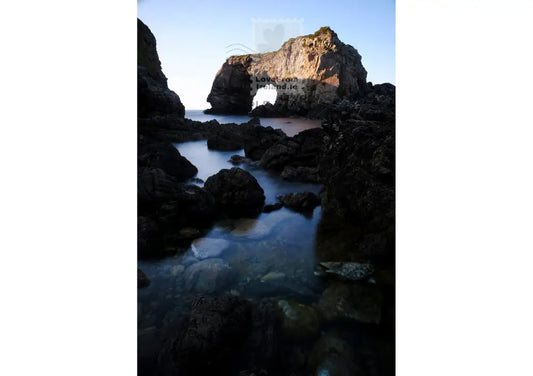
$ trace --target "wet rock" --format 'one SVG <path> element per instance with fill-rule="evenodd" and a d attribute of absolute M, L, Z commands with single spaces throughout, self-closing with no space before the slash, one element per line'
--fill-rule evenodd
<path fill-rule="evenodd" d="M 194 374 L 203 374 L 208 371 L 216 371 L 218 367 L 223 367 L 219 371 L 225 374 L 229 374 L 228 369 L 238 358 L 239 352 L 249 334 L 251 326 L 252 309 L 250 304 L 245 300 L 234 297 L 226 296 L 222 297 L 201 297 L 194 300 L 189 318 L 173 346 L 175 357 L 180 368 L 187 370 Z"/>
<path fill-rule="evenodd" d="M 308 212 L 313 210 L 316 206 L 320 205 L 320 200 L 316 194 L 309 192 L 304 192 L 302 193 L 293 193 L 277 196 L 278 200 L 285 206 L 295 211 L 302 212 Z"/>
<path fill-rule="evenodd" d="M 273 204 L 269 204 L 264 206 L 263 211 L 265 213 L 270 213 L 270 212 L 278 210 L 282 208 L 283 206 L 284 205 L 280 203 L 277 203 Z"/>
<path fill-rule="evenodd" d="M 137 235 L 138 239 L 137 241 L 138 251 L 139 256 L 143 256 L 152 253 L 153 250 L 159 246 L 158 241 L 158 229 L 157 225 L 154 221 L 147 217 L 139 216 L 137 221 L 138 229 Z"/>
<path fill-rule="evenodd" d="M 185 279 L 185 286 L 187 290 L 202 293 L 213 293 L 222 290 L 230 285 L 233 279 L 233 274 L 231 268 L 227 262 L 219 258 L 210 258 L 195 263 L 189 266 L 185 271 L 184 277 Z"/>
<path fill-rule="evenodd" d="M 168 200 L 157 209 L 158 223 L 164 225 L 169 232 L 174 233 L 177 229 L 181 229 L 185 227 L 198 227 L 202 228 L 210 225 L 217 215 L 217 210 L 215 200 L 212 194 L 204 189 L 194 185 L 181 185 L 171 200 Z M 177 237 L 182 239 L 178 232 Z"/>
<path fill-rule="evenodd" d="M 237 217 L 241 216 L 246 217 L 253 217 L 258 215 L 261 211 L 263 207 L 265 198 L 263 189 L 260 186 L 255 178 L 248 172 L 239 168 L 234 168 L 230 169 L 223 169 L 216 174 L 208 178 L 203 187 L 214 196 L 217 206 L 221 211 L 229 216 Z"/>
<path fill-rule="evenodd" d="M 248 114 L 252 115 L 267 118 L 283 117 L 287 115 L 286 114 L 279 111 L 279 109 L 272 104 L 268 102 L 266 104 L 257 106 Z"/>
<path fill-rule="evenodd" d="M 292 181 L 299 181 L 317 183 L 320 181 L 317 167 L 310 167 L 296 166 L 298 167 L 290 166 L 285 166 L 281 173 L 281 177 L 287 180 Z"/>
<path fill-rule="evenodd" d="M 238 165 L 246 163 L 249 163 L 250 160 L 247 158 L 243 156 L 237 155 L 232 155 L 230 158 L 229 162 L 234 165 Z"/>
<path fill-rule="evenodd" d="M 361 368 L 355 361 L 355 350 L 348 342 L 337 335 L 333 333 L 324 333 L 313 347 L 310 358 L 311 359 L 310 370 L 314 376 L 364 376 Z"/>
<path fill-rule="evenodd" d="M 222 151 L 231 151 L 243 149 L 243 144 L 234 138 L 232 139 L 220 136 L 214 136 L 209 138 L 207 142 L 208 149 Z"/>
<path fill-rule="evenodd" d="M 193 302 L 191 311 L 172 346 L 172 350 L 177 365 L 185 374 L 196 375 L 213 374 L 220 375 L 257 374 L 270 374 L 270 370 L 277 366 L 278 323 L 275 318 L 274 309 L 267 304 L 257 304 L 232 296 L 221 297 L 198 297 Z"/>
<path fill-rule="evenodd" d="M 230 244 L 227 240 L 222 239 L 206 238 L 200 238 L 195 240 L 191 244 L 191 248 L 193 253 L 195 257 L 199 259 L 203 259 L 215 257 L 219 256 Z"/>
<path fill-rule="evenodd" d="M 261 276 L 261 281 L 265 281 L 280 280 L 285 279 L 286 275 L 282 272 L 273 271 L 266 274 L 262 277 Z"/>
<path fill-rule="evenodd" d="M 259 162 L 260 166 L 267 169 L 276 169 L 280 170 L 293 159 L 298 149 L 298 145 L 294 142 L 290 141 L 289 142 L 277 143 L 268 148 L 262 156 Z"/>
<path fill-rule="evenodd" d="M 171 143 L 152 143 L 147 145 L 141 145 L 139 148 L 139 165 L 145 167 L 158 168 L 163 170 L 167 174 L 174 177 L 178 181 L 184 181 L 195 176 L 198 171 L 194 165 L 179 153 L 179 151 Z"/>
<path fill-rule="evenodd" d="M 287 138 L 283 131 L 278 129 L 276 130 L 271 127 L 254 127 L 249 129 L 244 136 L 245 140 L 244 146 L 245 156 L 253 161 L 257 161 L 261 159 L 266 150 L 281 140 Z"/>
<path fill-rule="evenodd" d="M 146 275 L 142 270 L 138 269 L 138 288 L 144 288 L 150 285 L 150 281 Z"/>
<path fill-rule="evenodd" d="M 325 216 L 337 216 L 348 223 L 352 223 L 360 228 L 360 235 L 356 245 L 352 251 L 363 254 L 368 258 L 389 260 L 393 257 L 394 249 L 395 199 L 394 191 L 395 165 L 394 142 L 394 124 L 355 120 L 346 120 L 341 122 L 323 123 L 331 138 L 324 152 L 319 164 L 320 181 L 325 185 L 322 197 L 322 208 Z"/>
<path fill-rule="evenodd" d="M 381 320 L 381 314 L 382 296 L 378 288 L 374 286 L 363 286 L 351 284 L 335 283 L 327 288 L 323 293 L 318 304 L 318 309 L 325 321 L 350 320 L 354 320 L 362 323 L 379 324 Z"/>
<path fill-rule="evenodd" d="M 366 280 L 373 274 L 375 269 L 372 265 L 368 263 L 348 262 L 321 262 L 320 265 L 326 269 L 326 273 L 334 274 L 353 281 L 359 281 Z"/>
<path fill-rule="evenodd" d="M 278 306 L 282 314 L 282 326 L 285 337 L 290 340 L 303 341 L 315 338 L 318 336 L 320 329 L 320 324 L 318 316 L 312 307 L 292 301 L 280 300 L 278 302 Z"/>
<path fill-rule="evenodd" d="M 250 239 L 260 239 L 265 237 L 270 234 L 271 228 L 263 223 L 263 222 L 256 219 L 240 219 L 235 225 L 233 231 L 231 231 L 231 235 L 237 237 L 244 237 Z"/>
<path fill-rule="evenodd" d="M 180 274 L 184 271 L 185 267 L 183 265 L 179 264 L 171 267 L 169 271 L 170 271 L 170 275 L 174 277 Z"/>
<path fill-rule="evenodd" d="M 179 183 L 172 177 L 165 173 L 162 169 L 154 168 L 140 168 L 138 174 L 138 199 L 144 201 L 149 201 L 166 200 L 175 197 L 180 188 Z"/>
<path fill-rule="evenodd" d="M 179 238 L 185 240 L 190 240 L 198 238 L 201 236 L 201 231 L 196 228 L 192 227 L 186 227 L 179 230 L 178 235 Z"/>

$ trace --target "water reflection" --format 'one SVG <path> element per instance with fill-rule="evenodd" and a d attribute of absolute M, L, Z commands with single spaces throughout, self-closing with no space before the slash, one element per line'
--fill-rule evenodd
<path fill-rule="evenodd" d="M 270 126 L 274 128 L 283 130 L 287 135 L 291 137 L 304 130 L 321 127 L 321 121 L 316 119 L 296 118 L 260 118 L 261 125 L 266 127 Z M 252 118 L 246 115 L 218 115 L 204 114 L 202 110 L 186 110 L 185 117 L 193 120 L 205 122 L 212 120 L 216 120 L 220 123 L 234 123 L 239 124 L 247 122 Z"/>

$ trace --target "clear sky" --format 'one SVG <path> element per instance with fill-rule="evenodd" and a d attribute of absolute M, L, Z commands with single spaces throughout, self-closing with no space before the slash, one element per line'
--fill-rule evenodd
<path fill-rule="evenodd" d="M 203 0 L 138 0 L 138 16 L 154 33 L 163 71 L 168 78 L 169 87 L 179 95 L 186 109 L 203 109 L 211 107 L 206 100 L 216 73 L 227 57 L 233 54 L 241 54 L 279 44 L 277 40 L 281 34 L 286 40 L 298 31 L 303 35 L 313 33 L 323 26 L 330 26 L 337 34 L 340 40 L 355 47 L 362 56 L 362 62 L 368 73 L 368 80 L 374 83 L 395 82 L 395 0 L 348 0 L 336 1 L 270 0 L 266 2 L 255 1 Z M 274 28 L 281 24 L 281 31 Z"/>

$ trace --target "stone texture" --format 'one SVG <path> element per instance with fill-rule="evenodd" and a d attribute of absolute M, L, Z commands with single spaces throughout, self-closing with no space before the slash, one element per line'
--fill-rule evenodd
<path fill-rule="evenodd" d="M 205 183 L 204 188 L 214 196 L 217 206 L 221 211 L 230 216 L 257 216 L 261 211 L 263 207 L 265 198 L 263 189 L 260 186 L 255 178 L 247 171 L 235 167 L 231 169 L 223 169 L 216 174 L 208 178 Z"/>
<path fill-rule="evenodd" d="M 317 107 L 345 98 L 353 100 L 364 94 L 367 88 L 366 81 L 367 73 L 361 62 L 361 57 L 355 48 L 340 41 L 336 33 L 327 26 L 313 34 L 290 39 L 284 43 L 278 51 L 261 54 L 234 56 L 228 58 L 216 75 L 207 101 L 212 105 L 211 113 L 248 113 L 251 109 L 254 92 L 251 85 L 257 85 L 251 81 L 257 77 L 265 78 L 281 86 L 289 79 L 297 78 L 298 90 L 286 90 L 278 94 L 274 108 L 268 111 L 280 114 L 296 114 L 303 115 Z"/>

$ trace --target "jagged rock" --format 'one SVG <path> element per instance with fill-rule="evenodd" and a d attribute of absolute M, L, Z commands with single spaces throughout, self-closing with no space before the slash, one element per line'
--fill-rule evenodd
<path fill-rule="evenodd" d="M 260 160 L 266 150 L 279 141 L 287 137 L 280 129 L 275 130 L 271 127 L 254 127 L 248 129 L 247 133 L 243 136 L 245 137 L 244 146 L 245 156 L 254 161 Z"/>
<path fill-rule="evenodd" d="M 172 144 L 166 143 L 159 143 L 155 144 L 144 145 L 139 148 L 139 165 L 144 167 L 159 168 L 163 170 L 167 174 L 172 176 L 179 181 L 184 181 L 196 175 L 198 171 L 194 165 L 179 153 L 179 152 Z"/>
<path fill-rule="evenodd" d="M 290 166 L 286 166 L 281 173 L 281 177 L 287 180 L 292 181 L 298 181 L 318 183 L 320 180 L 318 171 L 318 167 L 304 167 L 300 166 L 296 167 Z"/>
<path fill-rule="evenodd" d="M 267 104 L 257 106 L 248 114 L 252 115 L 267 118 L 285 117 L 288 114 L 280 112 L 280 110 L 270 103 L 265 103 Z"/>
<path fill-rule="evenodd" d="M 235 167 L 231 169 L 223 169 L 216 174 L 208 178 L 204 186 L 206 190 L 212 193 L 220 210 L 230 216 L 256 216 L 261 212 L 265 199 L 264 192 L 254 177 L 247 171 Z"/>
<path fill-rule="evenodd" d="M 231 268 L 227 262 L 219 258 L 209 258 L 190 265 L 185 271 L 184 277 L 185 279 L 185 286 L 187 290 L 202 293 L 213 293 L 221 290 L 227 287 L 233 280 L 233 276 Z"/>
<path fill-rule="evenodd" d="M 232 139 L 219 136 L 215 136 L 208 139 L 207 143 L 208 149 L 214 150 L 225 151 L 231 151 L 243 149 L 243 144 L 234 138 Z"/>
<path fill-rule="evenodd" d="M 338 216 L 343 220 L 359 226 L 361 233 L 357 242 L 357 248 L 352 251 L 368 257 L 390 258 L 394 252 L 394 220 L 395 216 L 394 185 L 395 170 L 394 139 L 394 124 L 352 120 L 323 123 L 324 128 L 330 134 L 331 140 L 326 147 L 319 164 L 320 181 L 325 185 L 322 197 L 323 216 Z"/>
<path fill-rule="evenodd" d="M 326 321 L 348 320 L 353 320 L 364 323 L 379 324 L 381 320 L 381 314 L 382 296 L 379 290 L 374 286 L 365 286 L 350 284 L 338 283 L 334 283 L 327 288 L 323 293 L 320 299 L 317 307 L 319 312 Z"/>
<path fill-rule="evenodd" d="M 222 239 L 208 238 L 200 238 L 195 240 L 191 244 L 191 248 L 195 257 L 199 259 L 204 259 L 218 256 L 227 248 L 228 248 L 230 243 L 226 240 Z"/>
<path fill-rule="evenodd" d="M 247 113 L 251 110 L 253 98 L 259 85 L 275 84 L 278 93 L 272 112 L 304 115 L 315 108 L 320 107 L 325 103 L 332 103 L 343 98 L 355 99 L 364 94 L 367 88 L 366 79 L 367 73 L 361 62 L 361 57 L 355 48 L 340 41 L 335 32 L 328 27 L 323 27 L 314 34 L 288 39 L 278 51 L 269 53 L 235 56 L 228 58 L 216 75 L 212 88 L 207 100 L 212 106 L 210 113 Z M 255 113 L 261 113 L 261 109 Z"/>
<path fill-rule="evenodd" d="M 278 210 L 282 208 L 283 206 L 283 204 L 279 203 L 274 203 L 276 204 L 272 204 L 266 205 L 264 206 L 263 211 L 265 213 L 270 213 L 270 212 Z"/>
<path fill-rule="evenodd" d="M 166 174 L 162 169 L 156 168 L 145 168 L 140 168 L 138 174 L 138 199 L 148 201 L 170 199 L 175 197 L 180 188 L 179 183 L 172 177 Z"/>
<path fill-rule="evenodd" d="M 366 280 L 373 274 L 375 269 L 372 265 L 368 263 L 348 262 L 321 262 L 320 265 L 325 268 L 327 273 L 338 275 L 349 280 L 356 281 L 361 281 Z"/>
<path fill-rule="evenodd" d="M 267 169 L 278 169 L 280 170 L 293 159 L 298 149 L 298 144 L 289 140 L 288 142 L 284 143 L 277 143 L 268 148 L 262 156 L 259 162 L 260 166 Z"/>
<path fill-rule="evenodd" d="M 173 197 L 162 204 L 157 210 L 157 214 L 158 222 L 165 226 L 169 231 L 173 232 L 177 229 L 193 226 L 198 227 L 204 227 L 210 224 L 217 214 L 215 199 L 209 191 L 194 185 L 181 185 Z"/>
<path fill-rule="evenodd" d="M 293 210 L 300 212 L 305 212 L 313 210 L 316 206 L 320 205 L 320 200 L 317 195 L 311 192 L 304 192 L 300 193 L 293 193 L 277 196 L 278 200 L 285 206 Z"/>
<path fill-rule="evenodd" d="M 147 217 L 139 216 L 137 221 L 138 225 L 138 230 L 137 234 L 138 240 L 137 244 L 138 248 L 138 255 L 141 257 L 152 253 L 153 249 L 157 248 L 158 240 L 158 229 L 157 225 L 154 221 Z"/>
<path fill-rule="evenodd" d="M 138 281 L 137 286 L 138 284 L 138 289 L 144 288 L 150 285 L 150 281 L 144 272 L 140 269 L 138 269 Z"/>
<path fill-rule="evenodd" d="M 142 118 L 158 115 L 174 114 L 181 117 L 184 116 L 185 110 L 177 94 L 168 89 L 167 79 L 162 72 L 160 63 L 156 48 L 156 41 L 154 36 L 146 25 L 142 21 L 138 19 L 137 26 L 137 54 L 138 90 L 138 116 Z"/>
<path fill-rule="evenodd" d="M 238 155 L 232 155 L 230 158 L 229 162 L 234 165 L 238 165 L 242 164 L 247 163 L 250 161 L 248 158 Z"/>
<path fill-rule="evenodd" d="M 246 300 L 231 296 L 221 297 L 198 297 L 193 302 L 191 311 L 172 346 L 172 351 L 178 367 L 187 374 L 195 375 L 214 374 L 227 376 L 241 374 L 270 374 L 267 370 L 275 369 L 278 363 L 278 332 L 279 322 L 275 319 L 274 308 L 266 304 L 255 304 Z M 263 369 L 262 373 L 257 371 Z"/>

